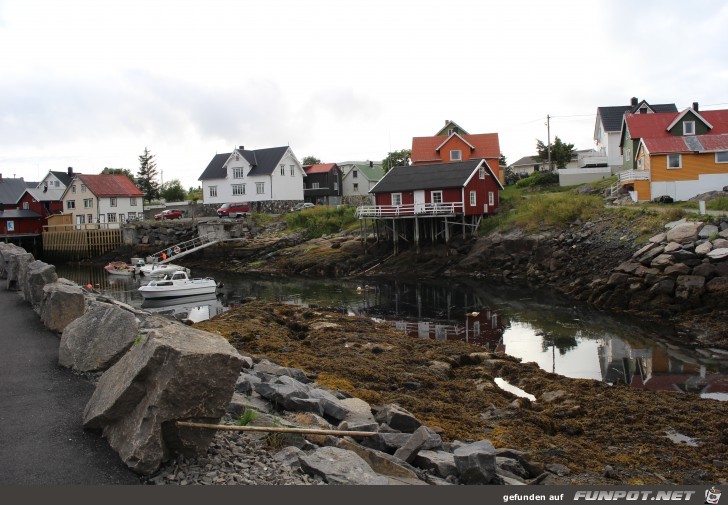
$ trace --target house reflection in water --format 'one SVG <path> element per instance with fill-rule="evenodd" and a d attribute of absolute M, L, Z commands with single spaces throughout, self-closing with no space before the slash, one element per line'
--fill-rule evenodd
<path fill-rule="evenodd" d="M 610 383 L 622 382 L 639 389 L 688 392 L 699 394 L 704 397 L 724 400 L 728 400 L 728 377 L 718 372 L 719 365 L 708 362 L 702 363 L 695 358 L 682 354 L 679 350 L 660 345 L 652 345 L 648 347 L 638 347 L 617 339 L 606 339 L 599 349 L 600 365 L 604 381 Z"/>
<path fill-rule="evenodd" d="M 487 308 L 482 310 L 465 314 L 465 318 L 463 324 L 438 322 L 421 320 L 417 321 L 400 319 L 396 320 L 390 317 L 384 317 L 384 320 L 388 321 L 398 329 L 402 330 L 412 337 L 425 338 L 440 340 L 462 341 L 481 346 L 490 351 L 497 352 L 505 352 L 505 347 L 503 343 L 503 337 L 504 327 L 501 316 L 498 312 Z"/>

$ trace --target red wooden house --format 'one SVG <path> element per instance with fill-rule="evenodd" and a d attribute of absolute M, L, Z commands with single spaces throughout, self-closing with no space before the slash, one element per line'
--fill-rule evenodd
<path fill-rule="evenodd" d="M 358 207 L 357 212 L 360 218 L 382 221 L 391 229 L 396 251 L 399 235 L 413 236 L 414 242 L 419 245 L 419 238 L 428 234 L 435 240 L 442 235 L 449 242 L 451 225 L 462 226 L 463 237 L 467 226 L 475 231 L 484 216 L 495 212 L 499 204 L 499 192 L 503 186 L 487 161 L 483 159 L 472 159 L 467 161 L 411 166 L 393 167 L 369 192 L 374 194 L 376 205 Z"/>

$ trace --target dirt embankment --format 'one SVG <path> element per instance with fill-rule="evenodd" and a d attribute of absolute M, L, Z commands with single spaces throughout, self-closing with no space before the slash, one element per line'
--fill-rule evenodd
<path fill-rule="evenodd" d="M 574 484 L 725 484 L 728 480 L 728 421 L 725 403 L 676 392 L 652 392 L 621 385 L 609 386 L 598 381 L 569 379 L 540 370 L 535 363 L 520 364 L 516 358 L 482 352 L 482 348 L 461 342 L 411 338 L 389 325 L 364 318 L 275 303 L 250 302 L 195 327 L 222 334 L 241 352 L 314 373 L 320 384 L 355 395 L 375 405 L 389 403 L 401 404 L 430 426 L 440 426 L 446 440 L 491 440 L 496 447 L 509 447 L 527 451 L 531 461 L 566 464 L 570 471 L 565 481 Z M 537 397 L 534 403 L 501 390 L 493 380 L 499 377 Z M 688 443 L 671 442 L 670 435 L 688 437 Z"/>

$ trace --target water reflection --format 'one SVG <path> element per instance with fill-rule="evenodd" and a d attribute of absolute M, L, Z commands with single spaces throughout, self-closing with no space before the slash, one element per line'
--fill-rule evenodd
<path fill-rule="evenodd" d="M 387 321 L 415 338 L 429 338 L 439 340 L 464 340 L 489 350 L 503 352 L 536 363 L 544 370 L 571 377 L 595 379 L 611 383 L 622 382 L 638 388 L 682 391 L 700 394 L 705 397 L 728 400 L 728 360 L 707 358 L 688 349 L 681 349 L 661 343 L 658 337 L 670 333 L 670 328 L 645 327 L 636 322 L 609 316 L 546 291 L 535 291 L 472 281 L 423 281 L 315 279 L 266 277 L 196 270 L 192 274 L 197 277 L 212 277 L 225 284 L 216 297 L 148 307 L 153 310 L 198 321 L 219 314 L 230 306 L 252 298 L 326 308 Z M 59 274 L 85 285 L 89 283 L 108 295 L 134 306 L 143 306 L 137 288 L 145 279 L 111 278 L 101 269 L 94 270 L 87 267 L 59 267 Z"/>

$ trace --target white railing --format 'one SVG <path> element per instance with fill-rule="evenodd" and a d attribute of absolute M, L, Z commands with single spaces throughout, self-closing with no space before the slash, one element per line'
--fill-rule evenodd
<path fill-rule="evenodd" d="M 618 173 L 618 180 L 620 183 L 625 182 L 629 182 L 643 180 L 650 180 L 650 172 L 645 170 L 627 170 Z"/>
<path fill-rule="evenodd" d="M 187 241 L 179 243 L 174 246 L 168 247 L 146 258 L 151 263 L 163 264 L 169 262 L 174 258 L 181 257 L 196 251 L 202 248 L 215 244 L 219 241 L 213 232 L 206 235 L 199 236 Z"/>
<path fill-rule="evenodd" d="M 578 167 L 587 167 L 588 165 L 595 166 L 602 166 L 607 165 L 608 161 L 607 156 L 601 155 L 597 153 L 589 153 L 591 154 L 579 155 L 578 158 Z"/>
<path fill-rule="evenodd" d="M 392 217 L 403 216 L 426 215 L 451 215 L 463 213 L 464 206 L 462 202 L 449 202 L 447 203 L 419 203 L 402 205 L 398 206 L 390 205 L 358 206 L 356 211 L 357 217 Z"/>

